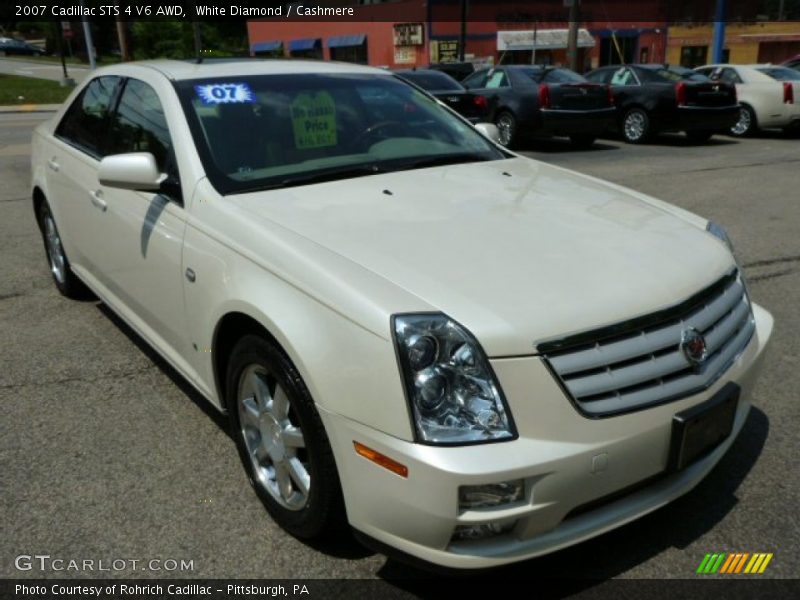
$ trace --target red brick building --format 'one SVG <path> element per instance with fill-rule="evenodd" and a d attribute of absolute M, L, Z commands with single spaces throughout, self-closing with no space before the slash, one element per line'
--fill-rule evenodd
<path fill-rule="evenodd" d="M 358 9 L 359 21 L 337 21 L 315 22 L 279 20 L 254 20 L 247 22 L 251 54 L 259 56 L 305 57 L 346 61 L 392 68 L 403 68 L 457 60 L 460 54 L 460 2 L 452 0 L 399 0 L 385 3 L 361 3 Z M 479 63 L 521 63 L 566 64 L 567 26 L 568 9 L 561 3 L 546 2 L 496 2 L 470 0 L 465 50 L 466 59 Z M 579 35 L 579 63 L 583 69 L 618 62 L 661 62 L 665 60 L 667 29 L 664 22 L 653 21 L 635 22 L 620 20 L 601 20 L 593 13 L 590 21 L 581 23 Z M 612 13 L 604 13 L 609 19 L 624 18 Z"/>

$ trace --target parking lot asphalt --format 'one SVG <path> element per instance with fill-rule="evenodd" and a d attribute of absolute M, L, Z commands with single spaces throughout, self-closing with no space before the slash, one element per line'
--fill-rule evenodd
<path fill-rule="evenodd" d="M 249 487 L 222 419 L 102 303 L 69 301 L 59 296 L 51 281 L 29 198 L 29 142 L 32 129 L 45 115 L 1 115 L 0 120 L 0 386 L 0 577 L 154 577 L 383 578 L 388 586 L 403 586 L 396 578 L 419 576 L 421 572 L 364 549 L 348 537 L 312 546 L 292 538 L 273 523 Z M 559 142 L 542 142 L 524 149 L 526 155 L 623 184 L 716 220 L 730 231 L 754 299 L 773 313 L 777 323 L 749 419 L 733 447 L 705 481 L 681 499 L 632 524 L 575 547 L 485 574 L 480 577 L 691 578 L 706 552 L 774 552 L 774 557 L 763 577 L 793 577 L 800 571 L 800 446 L 798 442 L 800 362 L 800 141 L 775 134 L 740 141 L 722 137 L 700 146 L 689 145 L 681 136 L 664 137 L 646 146 L 628 146 L 617 140 L 602 140 L 588 151 L 574 151 Z M 193 560 L 193 571 L 144 571 L 127 568 L 119 572 L 17 571 L 14 557 L 37 554 L 68 559 Z"/>

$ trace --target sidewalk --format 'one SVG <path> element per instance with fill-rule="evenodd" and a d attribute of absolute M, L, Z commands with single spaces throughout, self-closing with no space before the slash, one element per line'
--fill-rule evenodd
<path fill-rule="evenodd" d="M 31 113 L 50 112 L 54 112 L 60 108 L 62 104 L 22 104 L 18 105 L 12 105 L 0 106 L 0 114 L 11 113 Z"/>

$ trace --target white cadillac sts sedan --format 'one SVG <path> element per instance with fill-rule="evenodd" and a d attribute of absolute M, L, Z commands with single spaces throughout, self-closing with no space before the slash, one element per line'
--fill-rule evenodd
<path fill-rule="evenodd" d="M 533 557 L 590 538 L 652 511 L 696 486 L 726 452 L 747 418 L 750 393 L 774 322 L 768 312 L 752 302 L 723 228 L 685 211 L 618 186 L 513 154 L 493 143 L 491 126 L 473 126 L 422 91 L 384 71 L 352 65 L 296 61 L 239 61 L 201 64 L 160 60 L 98 69 L 34 135 L 32 199 L 55 285 L 68 298 L 94 292 L 218 408 L 227 413 L 245 472 L 274 520 L 297 537 L 321 536 L 349 523 L 365 543 L 441 565 L 459 568 L 487 567 Z"/>

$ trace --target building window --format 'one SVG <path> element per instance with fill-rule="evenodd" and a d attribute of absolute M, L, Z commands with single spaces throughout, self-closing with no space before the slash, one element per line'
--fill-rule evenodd
<path fill-rule="evenodd" d="M 289 55 L 294 58 L 315 59 L 322 59 L 323 55 L 321 43 L 321 39 L 317 38 L 309 38 L 303 39 L 293 40 L 289 42 Z"/>
<path fill-rule="evenodd" d="M 705 45 L 701 46 L 683 46 L 681 49 L 681 57 L 680 64 L 685 67 L 692 68 L 703 65 L 707 63 L 708 46 Z"/>
<path fill-rule="evenodd" d="M 368 59 L 366 43 L 364 43 L 357 46 L 341 47 L 330 48 L 330 59 L 336 61 L 341 61 L 360 64 L 368 64 Z"/>
<path fill-rule="evenodd" d="M 600 45 L 599 66 L 623 64 L 629 64 L 635 62 L 634 58 L 638 42 L 638 36 L 616 36 L 615 38 L 611 37 L 602 37 Z"/>

